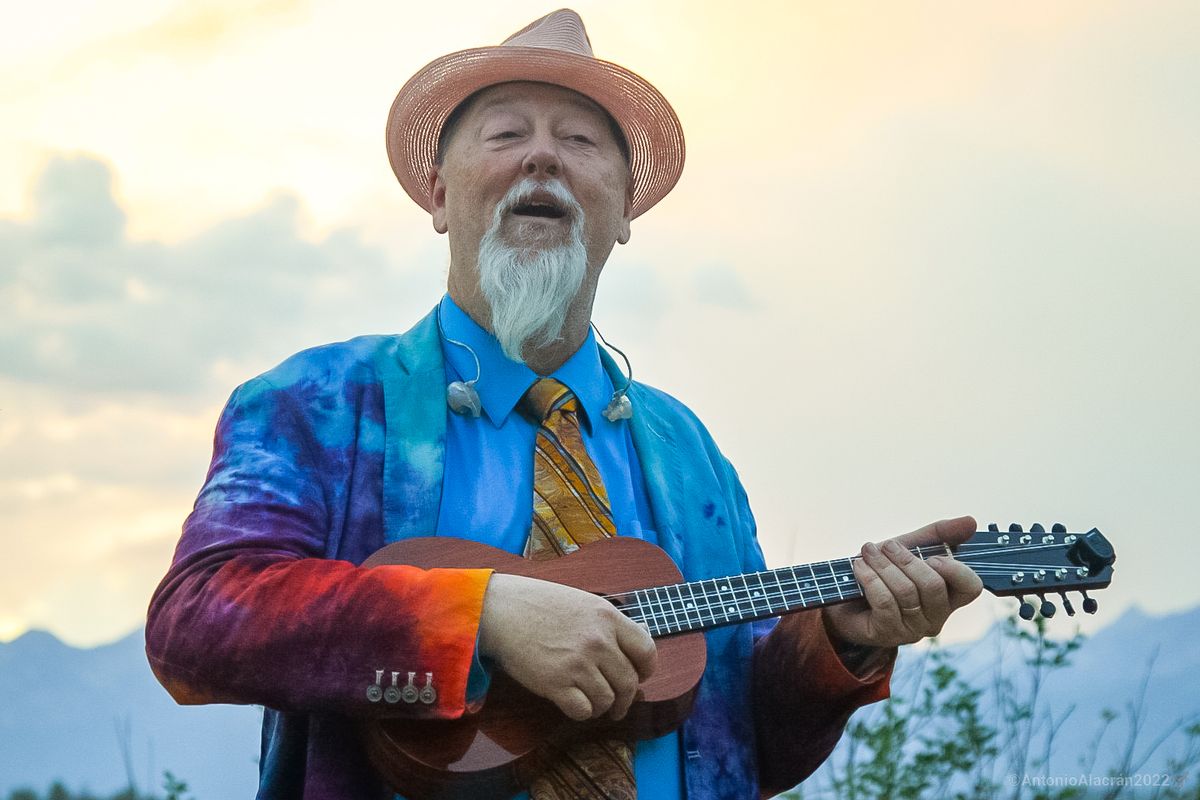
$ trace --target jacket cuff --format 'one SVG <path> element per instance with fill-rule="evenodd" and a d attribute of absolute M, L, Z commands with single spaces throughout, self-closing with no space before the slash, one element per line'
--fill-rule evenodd
<path fill-rule="evenodd" d="M 415 627 L 416 657 L 411 664 L 388 665 L 383 679 L 384 702 L 373 701 L 378 706 L 387 707 L 399 715 L 421 718 L 458 718 L 471 709 L 468 685 L 476 655 L 476 645 L 484 595 L 492 569 L 433 569 L 428 571 L 427 599 L 421 608 L 408 609 L 405 614 Z M 395 701 L 395 693 L 389 693 L 396 672 L 395 686 L 400 690 L 399 702 Z"/>
<path fill-rule="evenodd" d="M 875 683 L 881 678 L 889 678 L 898 652 L 897 647 L 879 647 L 853 644 L 842 640 L 829 630 L 827 617 L 821 613 L 826 641 L 845 670 L 861 685 Z"/>
<path fill-rule="evenodd" d="M 828 697 L 853 698 L 854 705 L 865 705 L 888 697 L 890 693 L 890 680 L 897 652 L 896 648 L 867 648 L 868 653 L 860 653 L 851 645 L 835 643 L 824 623 L 824 614 L 819 610 L 802 612 L 784 617 L 770 636 L 790 637 L 794 650 L 796 674 L 803 674 Z M 863 655 L 867 655 L 869 663 L 859 662 Z"/>

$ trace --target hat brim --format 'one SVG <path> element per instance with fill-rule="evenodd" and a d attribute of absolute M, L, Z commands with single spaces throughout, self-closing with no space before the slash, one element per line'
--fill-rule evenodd
<path fill-rule="evenodd" d="M 625 134 L 629 148 L 633 185 L 632 217 L 638 217 L 664 197 L 676 185 L 684 166 L 685 148 L 681 124 L 668 102 L 651 84 L 630 70 L 603 60 L 550 48 L 511 46 L 494 46 L 459 51 L 436 59 L 413 76 L 400 90 L 390 110 L 385 141 L 391 166 L 404 190 L 426 211 L 431 210 L 429 176 L 435 162 L 438 137 L 449 114 L 467 97 L 486 86 L 515 81 L 544 82 L 571 89 L 592 99 L 612 115 Z"/>

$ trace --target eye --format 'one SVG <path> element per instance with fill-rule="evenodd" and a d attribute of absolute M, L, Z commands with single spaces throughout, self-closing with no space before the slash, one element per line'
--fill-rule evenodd
<path fill-rule="evenodd" d="M 578 143 L 588 145 L 594 144 L 593 140 L 589 136 L 582 134 L 575 134 L 568 136 L 568 140 Z"/>
<path fill-rule="evenodd" d="M 511 130 L 507 130 L 496 133 L 490 136 L 489 139 L 496 140 L 510 139 L 520 137 L 518 132 Z"/>

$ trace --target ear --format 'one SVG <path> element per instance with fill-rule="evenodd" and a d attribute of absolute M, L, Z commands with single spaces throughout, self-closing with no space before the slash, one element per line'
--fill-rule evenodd
<path fill-rule="evenodd" d="M 624 246 L 630 239 L 631 234 L 630 225 L 632 216 L 633 196 L 633 181 L 631 176 L 627 182 L 627 185 L 623 216 L 620 229 L 618 233 L 617 241 Z"/>
<path fill-rule="evenodd" d="M 435 231 L 444 235 L 448 229 L 446 214 L 446 189 L 440 166 L 434 165 L 430 170 L 428 178 L 429 187 L 430 207 L 432 222 Z"/>

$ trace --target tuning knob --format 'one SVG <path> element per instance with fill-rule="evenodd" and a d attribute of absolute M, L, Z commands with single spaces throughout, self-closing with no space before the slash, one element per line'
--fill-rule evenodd
<path fill-rule="evenodd" d="M 1051 529 L 1053 533 L 1067 533 L 1067 527 L 1061 523 L 1054 523 Z"/>
<path fill-rule="evenodd" d="M 1094 614 L 1098 611 L 1098 602 L 1093 598 L 1089 597 L 1086 591 L 1081 591 L 1083 598 L 1083 609 L 1085 613 Z"/>
<path fill-rule="evenodd" d="M 1076 612 L 1070 600 L 1065 591 L 1059 593 L 1061 598 L 1063 607 L 1068 616 L 1074 616 Z"/>
<path fill-rule="evenodd" d="M 1023 532 L 1022 525 L 1015 523 L 1010 523 L 1008 530 L 1011 533 L 1019 533 Z"/>
<path fill-rule="evenodd" d="M 1055 614 L 1057 609 L 1055 605 L 1049 601 L 1045 599 L 1044 595 L 1039 595 L 1039 599 L 1041 600 L 1040 610 L 1041 616 L 1047 619 L 1052 618 Z"/>
<path fill-rule="evenodd" d="M 1030 528 L 1030 532 L 1035 533 L 1044 533 L 1045 529 L 1042 524 L 1038 523 L 1034 523 Z"/>
<path fill-rule="evenodd" d="M 1035 614 L 1035 609 L 1034 605 L 1026 600 L 1024 596 L 1020 596 L 1019 599 L 1020 600 L 1019 615 L 1022 619 L 1028 620 L 1032 620 Z"/>
<path fill-rule="evenodd" d="M 988 524 L 987 528 L 989 532 L 999 532 L 999 526 L 994 522 Z"/>

